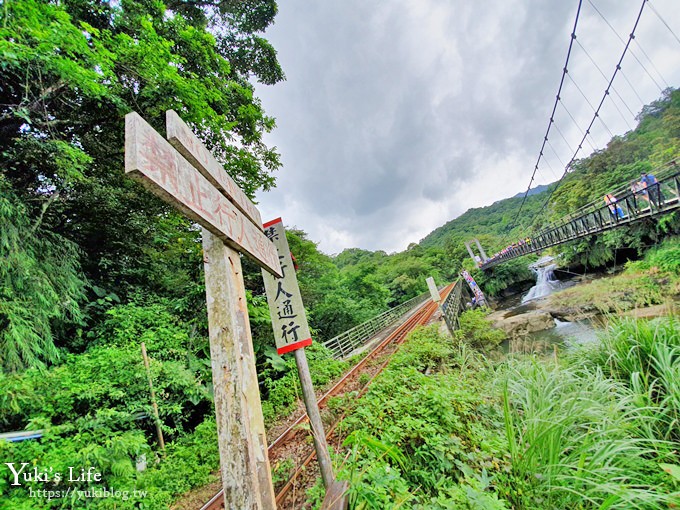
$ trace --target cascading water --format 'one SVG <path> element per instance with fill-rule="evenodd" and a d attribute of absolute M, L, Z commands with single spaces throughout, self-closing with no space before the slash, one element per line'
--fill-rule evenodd
<path fill-rule="evenodd" d="M 536 285 L 530 289 L 528 293 L 522 298 L 522 304 L 532 300 L 544 297 L 561 288 L 562 286 L 561 282 L 555 278 L 554 271 L 556 267 L 552 257 L 544 257 L 528 267 L 536 274 Z"/>

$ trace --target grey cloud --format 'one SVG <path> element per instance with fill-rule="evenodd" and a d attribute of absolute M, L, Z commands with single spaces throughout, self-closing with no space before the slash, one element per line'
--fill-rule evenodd
<path fill-rule="evenodd" d="M 284 166 L 278 178 L 279 190 L 259 197 L 265 210 L 278 208 L 314 239 L 336 239 L 320 246 L 330 253 L 352 245 L 372 249 L 399 250 L 464 210 L 464 204 L 478 206 L 525 189 L 545 130 L 564 61 L 575 8 L 572 2 L 493 0 L 479 4 L 460 1 L 312 2 L 281 0 L 276 25 L 266 35 L 277 49 L 289 81 L 272 87 L 257 87 L 266 110 L 277 118 L 278 128 L 267 139 L 281 150 Z M 602 23 L 585 3 L 579 39 L 609 69 L 621 48 L 601 31 Z M 596 98 L 603 90 L 602 80 L 583 54 L 575 53 L 572 73 L 589 97 Z M 625 35 L 637 7 L 612 0 L 599 0 L 595 3 Z M 650 53 L 670 59 L 663 51 L 673 47 L 676 55 L 665 67 L 674 67 L 674 79 L 680 80 L 676 43 L 665 41 L 656 29 L 640 41 L 650 41 Z M 593 113 L 569 83 L 565 85 L 565 103 L 581 124 Z M 569 138 L 578 138 L 578 131 L 564 112 L 558 112 L 560 125 Z M 659 11 L 671 13 L 672 0 L 658 0 L 655 4 Z M 508 178 L 517 180 L 505 183 L 513 190 L 495 189 Z M 561 158 L 567 159 L 568 147 L 558 146 Z"/>

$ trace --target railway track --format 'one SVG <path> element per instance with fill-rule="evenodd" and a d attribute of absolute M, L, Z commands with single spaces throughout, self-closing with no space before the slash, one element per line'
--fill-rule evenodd
<path fill-rule="evenodd" d="M 326 430 L 327 439 L 330 444 L 344 415 L 336 416 L 328 407 L 329 400 L 355 391 L 357 400 L 367 390 L 370 383 L 387 365 L 410 331 L 419 325 L 424 325 L 429 321 L 437 310 L 437 305 L 428 300 L 403 323 L 396 328 L 379 343 L 358 363 L 319 398 L 318 404 Z M 293 459 L 296 469 L 286 481 L 275 485 L 277 509 L 295 508 L 304 500 L 305 491 L 300 489 L 310 485 L 317 477 L 318 466 L 310 465 L 315 456 L 309 428 L 303 426 L 308 420 L 307 415 L 303 414 L 268 446 L 269 463 L 273 466 L 287 459 Z M 219 490 L 200 510 L 216 510 L 223 509 L 223 491 Z M 444 300 L 453 287 L 452 283 L 440 292 Z"/>

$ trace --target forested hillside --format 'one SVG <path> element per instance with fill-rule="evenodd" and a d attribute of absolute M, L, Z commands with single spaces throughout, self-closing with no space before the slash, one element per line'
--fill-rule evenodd
<path fill-rule="evenodd" d="M 12 0 L 0 10 L 0 374 L 0 431 L 40 430 L 42 438 L 21 443 L 0 442 L 0 496 L 13 508 L 35 508 L 24 489 L 10 490 L 5 462 L 29 461 L 64 471 L 68 465 L 93 465 L 102 473 L 108 486 L 150 489 L 144 508 L 166 508 L 179 494 L 210 479 L 217 462 L 200 229 L 123 174 L 124 115 L 135 110 L 163 133 L 165 110 L 174 109 L 195 131 L 249 196 L 272 188 L 281 165 L 277 151 L 262 140 L 276 125 L 254 93 L 253 81 L 273 85 L 285 78 L 274 49 L 263 36 L 278 10 L 274 0 L 204 2 L 125 0 L 121 2 Z M 298 277 L 316 344 L 308 350 L 315 384 L 324 384 L 346 368 L 317 344 L 427 290 L 425 279 L 431 275 L 441 285 L 454 279 L 462 266 L 472 267 L 463 242 L 476 236 L 490 254 L 538 225 L 598 197 L 610 187 L 680 155 L 680 92 L 674 90 L 644 109 L 637 130 L 612 140 L 607 149 L 579 162 L 553 196 L 550 206 L 534 221 L 549 191 L 529 196 L 518 224 L 513 221 L 522 199 L 517 197 L 464 213 L 399 254 L 352 248 L 332 257 L 321 252 L 300 226 L 288 225 L 289 244 L 299 266 Z M 276 355 L 260 271 L 247 261 L 243 264 L 265 418 L 268 425 L 295 405 L 294 364 Z M 568 247 L 569 259 L 601 264 L 611 259 L 613 247 L 627 245 L 642 248 L 679 229 L 676 214 L 657 222 L 646 223 Z M 146 343 L 169 453 L 162 462 L 155 434 L 146 376 L 139 343 Z M 489 292 L 498 292 L 517 279 L 530 277 L 523 259 L 478 276 Z M 134 465 L 144 455 L 149 469 L 139 474 Z M 89 507 L 109 507 L 106 500 L 96 500 Z M 44 509 L 61 502 L 40 500 Z M 124 501 L 116 508 L 134 508 Z"/>

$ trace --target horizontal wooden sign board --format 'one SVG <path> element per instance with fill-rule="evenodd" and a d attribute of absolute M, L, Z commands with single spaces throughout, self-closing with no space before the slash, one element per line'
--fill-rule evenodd
<path fill-rule="evenodd" d="M 260 214 L 255 205 L 238 186 L 212 154 L 179 116 L 174 110 L 167 110 L 166 117 L 167 139 L 202 175 L 216 187 L 245 215 L 259 228 L 262 222 Z"/>
<path fill-rule="evenodd" d="M 261 267 L 277 277 L 281 275 L 281 269 L 276 249 L 264 234 L 261 227 L 255 224 L 247 217 L 167 141 L 136 113 L 132 112 L 126 115 L 126 133 L 125 166 L 126 172 L 139 181 L 152 192 L 180 210 L 192 219 L 238 251 L 253 259 Z"/>

